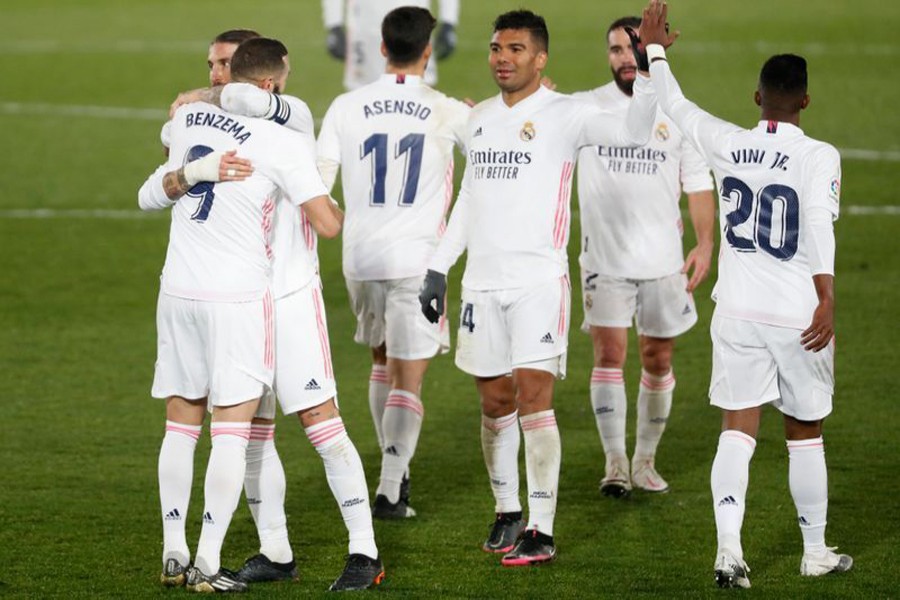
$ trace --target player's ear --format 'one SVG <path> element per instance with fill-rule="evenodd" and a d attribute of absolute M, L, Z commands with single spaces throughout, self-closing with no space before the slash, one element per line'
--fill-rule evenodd
<path fill-rule="evenodd" d="M 754 101 L 757 106 L 761 106 L 762 101 L 761 96 L 761 95 L 758 89 L 754 93 Z"/>
<path fill-rule="evenodd" d="M 809 94 L 805 94 L 800 104 L 800 110 L 805 109 L 809 106 L 810 102 L 810 98 Z"/>
<path fill-rule="evenodd" d="M 384 42 L 382 40 L 381 44 L 380 49 L 382 55 L 386 58 L 388 57 L 386 46 Z"/>
<path fill-rule="evenodd" d="M 539 70 L 543 70 L 546 66 L 548 59 L 548 53 L 545 51 L 539 51 L 536 57 L 536 65 Z"/>
<path fill-rule="evenodd" d="M 433 50 L 432 44 L 429 42 L 423 52 L 422 57 L 426 63 L 427 63 L 430 58 L 432 54 Z"/>

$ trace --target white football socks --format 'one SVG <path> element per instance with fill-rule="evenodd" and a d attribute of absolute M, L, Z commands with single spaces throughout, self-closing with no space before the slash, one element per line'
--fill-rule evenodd
<path fill-rule="evenodd" d="M 525 446 L 526 472 L 527 476 L 529 516 L 527 530 L 535 529 L 552 537 L 557 502 L 559 475 L 561 460 L 561 442 L 553 409 L 520 417 Z"/>
<path fill-rule="evenodd" d="M 384 442 L 382 428 L 383 418 L 385 407 L 390 391 L 390 381 L 387 366 L 373 364 L 369 381 L 369 405 L 379 444 L 379 448 L 384 449 Z"/>
<path fill-rule="evenodd" d="M 163 564 L 170 558 L 175 558 L 183 567 L 190 563 L 190 554 L 185 535 L 185 524 L 192 486 L 195 448 L 203 427 L 188 425 L 166 420 L 166 434 L 161 445 L 158 462 L 158 478 L 163 527 Z"/>
<path fill-rule="evenodd" d="M 658 445 L 664 431 L 671 409 L 674 389 L 676 383 L 672 370 L 661 376 L 657 376 L 642 370 L 642 374 L 637 403 L 636 443 L 634 453 L 634 461 L 647 460 L 653 460 Z"/>
<path fill-rule="evenodd" d="M 519 481 L 518 458 L 521 437 L 518 425 L 518 411 L 495 419 L 482 414 L 481 438 L 483 454 L 495 502 L 495 512 L 500 513 L 518 512 L 522 510 L 519 494 Z"/>
<path fill-rule="evenodd" d="M 749 479 L 749 467 L 756 445 L 754 438 L 737 430 L 726 430 L 720 434 L 717 452 L 712 467 L 710 480 L 719 549 L 728 549 L 738 558 L 743 558 L 741 539 L 741 531 L 745 510 L 746 493 Z"/>
<path fill-rule="evenodd" d="M 624 378 L 622 369 L 610 368 L 593 368 L 591 377 L 590 390 L 591 401 L 597 425 L 607 462 L 617 457 L 626 457 L 626 431 L 627 401 Z"/>
<path fill-rule="evenodd" d="M 215 575 L 220 567 L 220 553 L 227 531 L 240 498 L 246 467 L 246 451 L 249 440 L 251 427 L 249 422 L 212 422 L 211 427 L 212 446 L 205 478 L 203 523 L 196 555 L 195 565 L 206 575 Z"/>
<path fill-rule="evenodd" d="M 395 503 L 399 501 L 401 480 L 408 470 L 411 459 L 414 455 L 422 425 L 424 413 L 424 407 L 417 395 L 404 390 L 396 389 L 390 391 L 385 407 L 382 423 L 383 443 L 381 474 L 376 494 L 387 496 L 388 502 Z"/>
<path fill-rule="evenodd" d="M 369 503 L 369 496 L 362 463 L 357 450 L 347 434 L 341 417 L 336 417 L 305 428 L 305 433 L 323 460 L 327 481 L 340 510 L 349 535 L 349 554 L 359 553 L 374 558 L 378 557 Z"/>
<path fill-rule="evenodd" d="M 289 563 L 293 558 L 292 550 L 289 543 L 284 506 L 286 485 L 284 469 L 274 442 L 275 424 L 251 424 L 250 438 L 246 453 L 246 471 L 244 479 L 244 486 L 247 502 L 256 525 L 260 541 L 260 553 L 276 563 Z"/>
<path fill-rule="evenodd" d="M 821 555 L 826 551 L 825 540 L 825 531 L 827 520 L 828 494 L 827 489 L 827 473 L 823 437 L 804 440 L 786 440 L 789 456 L 789 486 L 797 511 L 799 524 L 802 535 L 805 554 Z"/>

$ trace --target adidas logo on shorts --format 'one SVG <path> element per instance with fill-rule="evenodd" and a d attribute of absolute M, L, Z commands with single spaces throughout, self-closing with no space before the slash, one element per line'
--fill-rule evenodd
<path fill-rule="evenodd" d="M 541 343 L 550 343 L 550 344 L 554 343 L 554 342 L 553 338 L 549 332 L 548 332 L 540 339 Z"/>
<path fill-rule="evenodd" d="M 307 391 L 320 390 L 321 388 L 315 379 L 313 377 L 306 385 L 304 389 Z"/>
<path fill-rule="evenodd" d="M 689 304 L 686 304 L 682 312 L 683 315 L 687 315 L 691 313 L 692 310 Z"/>

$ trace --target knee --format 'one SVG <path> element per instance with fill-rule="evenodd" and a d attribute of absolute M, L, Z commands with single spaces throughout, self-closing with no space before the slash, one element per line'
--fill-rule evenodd
<path fill-rule="evenodd" d="M 641 349 L 641 355 L 642 367 L 650 374 L 659 376 L 664 375 L 670 371 L 672 362 L 673 350 L 672 344 L 645 343 Z"/>

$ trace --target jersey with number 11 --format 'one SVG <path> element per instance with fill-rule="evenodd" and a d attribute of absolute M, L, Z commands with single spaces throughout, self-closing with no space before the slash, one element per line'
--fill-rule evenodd
<path fill-rule="evenodd" d="M 319 160 L 339 161 L 345 209 L 343 236 L 343 267 L 345 278 L 358 281 L 396 279 L 422 275 L 443 231 L 445 217 L 452 197 L 454 144 L 461 148 L 469 111 L 467 106 L 425 85 L 419 76 L 386 74 L 377 81 L 336 98 L 325 116 L 317 143 Z"/>

